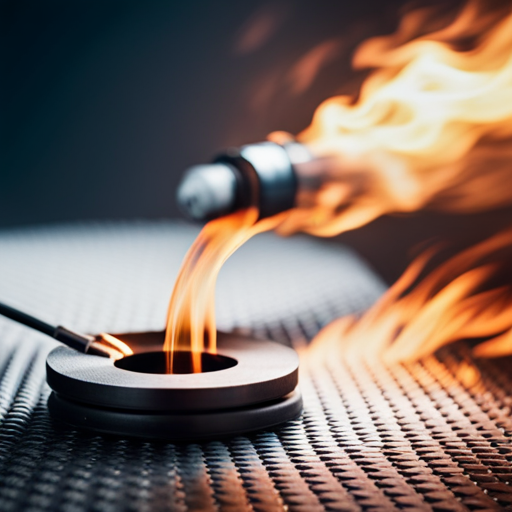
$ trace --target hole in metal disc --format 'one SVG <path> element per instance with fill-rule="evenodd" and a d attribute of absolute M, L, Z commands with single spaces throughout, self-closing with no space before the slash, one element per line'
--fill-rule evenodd
<path fill-rule="evenodd" d="M 140 373 L 157 374 L 167 374 L 168 352 L 160 351 L 148 352 L 131 355 L 115 361 L 114 365 L 119 368 L 126 370 Z M 237 365 L 237 361 L 230 357 L 203 352 L 201 355 L 201 361 L 202 373 L 207 372 L 213 372 L 227 369 Z M 188 351 L 175 351 L 173 358 L 173 374 L 183 374 L 194 373 L 192 362 L 192 352 Z"/>

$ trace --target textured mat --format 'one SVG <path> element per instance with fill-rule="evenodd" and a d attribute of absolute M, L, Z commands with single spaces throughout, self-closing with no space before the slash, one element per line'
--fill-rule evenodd
<path fill-rule="evenodd" d="M 511 359 L 474 362 L 461 344 L 414 364 L 374 368 L 328 356 L 313 365 L 307 357 L 303 359 L 301 385 L 305 400 L 304 417 L 278 429 L 209 443 L 175 444 L 96 435 L 69 428 L 50 419 L 45 405 L 49 392 L 44 380 L 44 359 L 53 342 L 8 321 L 0 320 L 0 511 L 53 511 L 282 510 L 487 510 L 512 508 L 512 418 Z M 0 237 L 0 299 L 54 322 L 87 332 L 162 329 L 171 286 L 183 255 L 197 232 L 191 228 L 171 222 L 74 226 L 4 232 Z M 383 291 L 383 284 L 354 254 L 342 247 L 306 238 L 281 239 L 264 234 L 249 242 L 229 261 L 219 280 L 217 299 L 219 328 L 248 330 L 299 347 L 330 319 L 367 308 Z"/>

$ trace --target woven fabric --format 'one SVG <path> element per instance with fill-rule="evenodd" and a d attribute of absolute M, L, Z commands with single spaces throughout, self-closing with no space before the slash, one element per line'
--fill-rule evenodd
<path fill-rule="evenodd" d="M 0 511 L 78 511 L 254 510 L 484 510 L 512 508 L 512 437 L 510 360 L 473 361 L 466 346 L 457 345 L 416 363 L 376 368 L 332 358 L 313 365 L 306 357 L 302 365 L 301 386 L 305 402 L 303 417 L 275 429 L 218 441 L 182 444 L 139 440 L 83 432 L 51 420 L 47 412 L 44 360 L 54 342 L 4 319 L 0 321 Z M 52 322 L 86 332 L 154 330 L 163 328 L 168 298 L 182 258 L 198 231 L 180 224 L 158 222 L 40 228 L 5 232 L 0 235 L 0 299 Z M 263 234 L 245 245 L 223 268 L 218 284 L 217 309 L 219 328 L 243 330 L 300 347 L 332 318 L 366 309 L 384 290 L 383 284 L 352 252 L 340 246 L 303 237 L 283 239 Z"/>

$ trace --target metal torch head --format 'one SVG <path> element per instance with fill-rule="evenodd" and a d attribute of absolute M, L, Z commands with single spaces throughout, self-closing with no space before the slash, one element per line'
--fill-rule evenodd
<path fill-rule="evenodd" d="M 180 209 L 186 216 L 195 221 L 205 221 L 220 217 L 234 211 L 237 197 L 237 181 L 235 171 L 230 165 L 219 163 L 200 165 L 189 168 L 184 175 L 177 191 L 177 202 Z"/>
<path fill-rule="evenodd" d="M 260 218 L 268 217 L 289 209 L 294 206 L 297 187 L 297 179 L 294 167 L 294 158 L 301 152 L 297 149 L 303 148 L 301 159 L 308 151 L 297 142 L 284 147 L 272 142 L 262 142 L 230 150 L 218 156 L 212 164 L 191 167 L 184 175 L 177 192 L 178 205 L 185 215 L 195 221 L 207 221 L 250 206 L 256 206 L 260 213 Z"/>

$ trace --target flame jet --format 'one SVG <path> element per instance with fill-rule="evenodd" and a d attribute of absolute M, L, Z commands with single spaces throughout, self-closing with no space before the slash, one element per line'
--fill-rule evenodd
<path fill-rule="evenodd" d="M 395 34 L 369 39 L 354 54 L 353 64 L 356 69 L 371 69 L 356 98 L 341 96 L 329 98 L 316 109 L 311 125 L 295 138 L 281 132 L 271 134 L 267 142 L 252 144 L 222 154 L 211 164 L 193 167 L 185 175 L 178 191 L 178 204 L 194 220 L 209 221 L 184 265 L 169 308 L 167 350 L 184 339 L 190 340 L 191 325 L 199 325 L 192 337 L 197 351 L 204 346 L 203 332 L 215 333 L 213 299 L 215 278 L 222 263 L 237 247 L 255 233 L 271 228 L 283 234 L 303 231 L 319 236 L 331 236 L 363 226 L 382 215 L 428 208 L 462 213 L 481 211 L 512 204 L 512 4 L 496 7 L 487 2 L 470 1 L 440 28 L 428 31 L 433 11 L 421 8 L 404 16 Z M 407 333 L 437 323 L 447 303 L 454 314 L 448 328 L 430 346 L 430 351 L 453 339 L 454 332 L 472 336 L 457 323 L 474 324 L 474 333 L 482 332 L 476 321 L 483 323 L 484 314 L 499 317 L 495 322 L 485 316 L 485 336 L 502 334 L 500 352 L 511 350 L 509 327 L 501 321 L 503 308 L 501 292 L 475 295 L 488 274 L 487 269 L 465 270 L 464 277 L 449 273 L 453 280 L 433 306 L 431 294 L 424 303 L 416 299 L 423 290 L 392 307 L 388 297 L 385 308 L 421 312 L 408 306 L 408 300 L 420 305 L 425 324 L 416 322 L 402 332 L 401 339 L 415 338 Z M 388 315 L 371 313 L 358 330 L 360 335 L 372 333 L 377 345 L 390 346 L 390 337 L 374 333 L 376 321 L 369 327 L 369 318 L 392 320 Z M 409 356 L 409 349 L 398 356 L 398 343 L 394 350 L 397 358 Z M 234 233 L 229 244 L 222 241 L 230 230 Z M 479 353 L 492 353 L 490 344 Z M 337 339 L 348 330 L 339 327 Z M 401 326 L 408 314 L 399 314 Z"/>
<path fill-rule="evenodd" d="M 258 207 L 261 218 L 290 210 L 279 229 L 283 232 L 302 230 L 320 236 L 330 236 L 359 227 L 386 213 L 409 212 L 425 208 L 462 212 L 479 211 L 512 203 L 512 19 L 511 8 L 490 10 L 482 3 L 470 2 L 446 28 L 421 36 L 412 36 L 428 20 L 429 12 L 425 10 L 414 11 L 405 16 L 395 34 L 371 39 L 360 46 L 353 58 L 354 68 L 374 68 L 363 84 L 357 99 L 346 96 L 332 97 L 319 106 L 309 127 L 298 135 L 296 144 L 282 133 L 271 134 L 269 142 L 249 145 L 223 153 L 212 164 L 193 167 L 186 173 L 178 191 L 178 201 L 184 212 L 194 219 L 204 221 L 252 206 Z"/>

